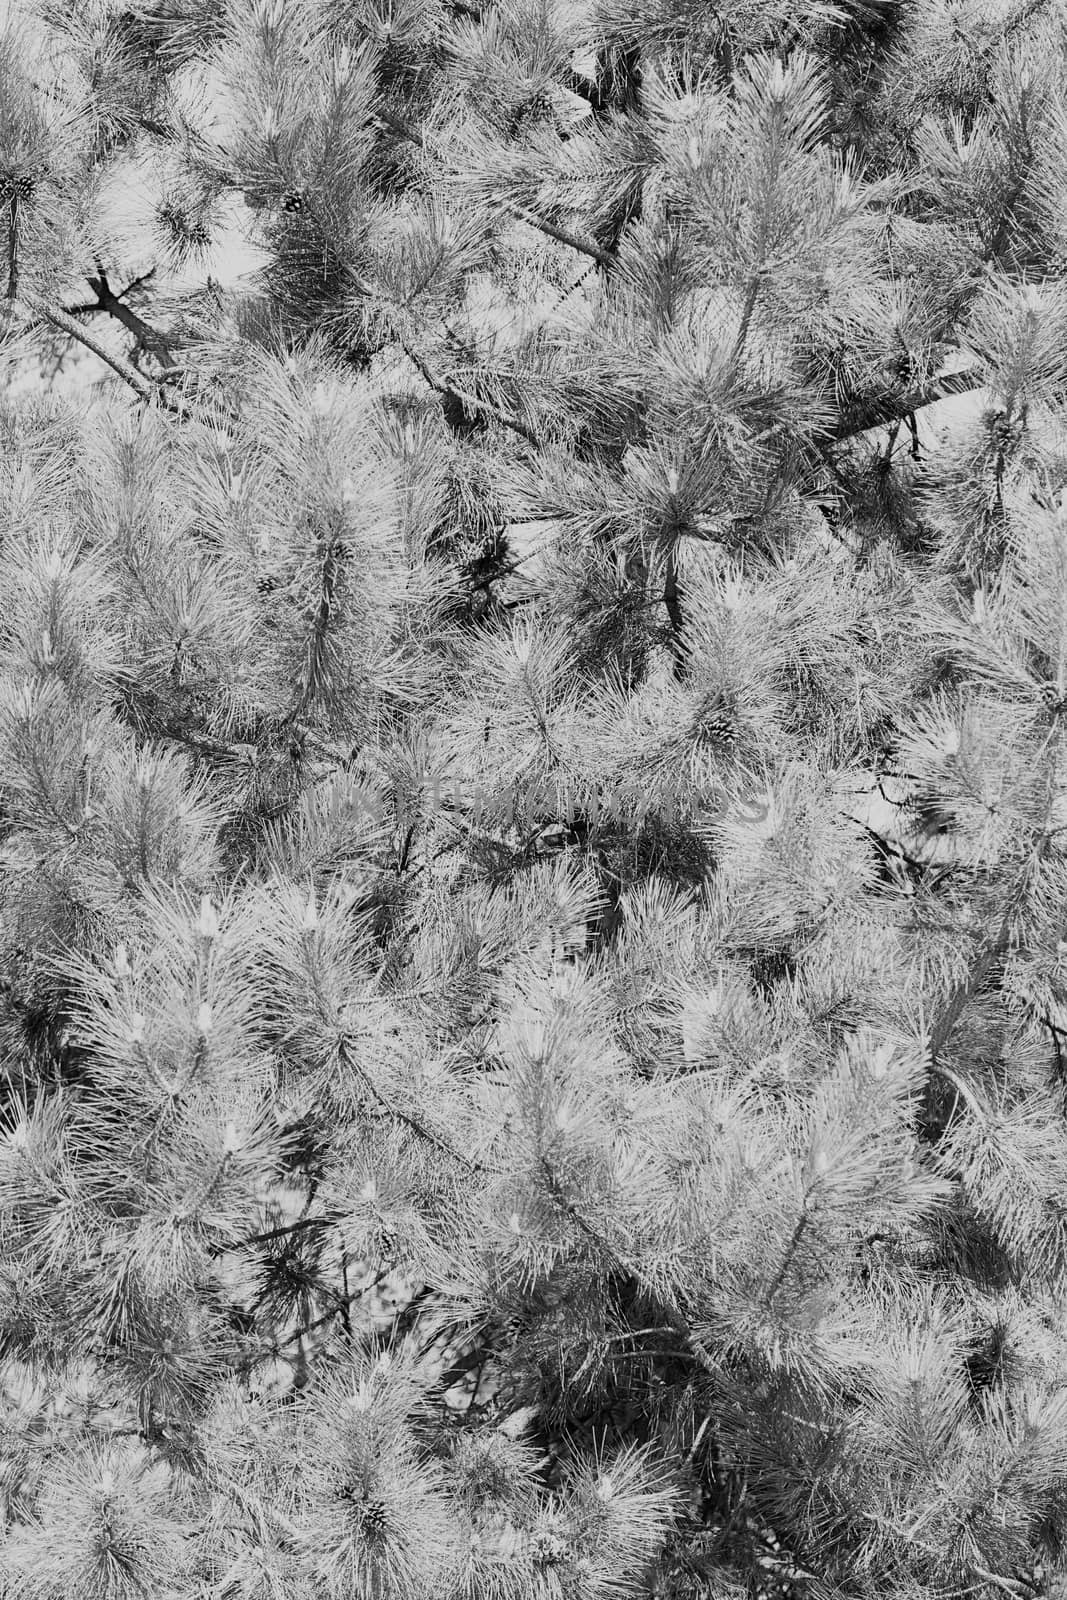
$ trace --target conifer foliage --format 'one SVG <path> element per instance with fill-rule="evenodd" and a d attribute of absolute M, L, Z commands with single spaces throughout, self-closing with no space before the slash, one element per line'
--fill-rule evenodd
<path fill-rule="evenodd" d="M 599 1600 L 620 1596 L 995 1600 L 1066 1592 L 1067 1509 L 1067 7 L 1050 0 L 31 0 L 6 8 L 0 40 L 0 1585 L 2 1600 Z M 256 255 L 239 276 L 219 266 L 237 237 Z"/>

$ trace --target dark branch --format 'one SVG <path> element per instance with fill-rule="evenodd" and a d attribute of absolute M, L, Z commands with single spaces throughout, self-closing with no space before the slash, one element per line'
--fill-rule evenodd
<path fill-rule="evenodd" d="M 111 288 L 106 273 L 99 260 L 96 260 L 96 276 L 90 276 L 87 280 L 98 300 L 91 310 L 98 310 L 117 320 L 135 336 L 138 346 L 152 353 L 164 367 L 172 367 L 174 363 L 173 351 L 167 338 L 147 323 L 125 303 L 125 296 L 150 279 L 155 271 L 154 267 L 131 283 L 117 296 Z"/>
<path fill-rule="evenodd" d="M 545 221 L 516 202 L 504 200 L 504 204 L 515 216 L 554 240 L 590 257 L 601 265 L 611 268 L 615 263 L 615 258 L 610 252 L 595 244 Z"/>
<path fill-rule="evenodd" d="M 41 318 L 88 349 L 108 366 L 146 402 L 157 401 L 166 409 L 177 415 L 184 416 L 188 414 L 188 407 L 182 400 L 163 394 L 159 387 L 129 362 L 112 354 L 73 317 L 60 307 L 51 305 L 35 297 L 24 297 L 23 302 Z"/>
<path fill-rule="evenodd" d="M 236 1245 L 227 1248 L 241 1249 L 268 1242 L 303 1231 L 332 1227 L 343 1218 L 344 1213 L 336 1212 L 331 1214 L 306 1217 L 290 1224 L 277 1227 L 247 1236 Z"/>
<path fill-rule="evenodd" d="M 108 307 L 99 297 L 95 300 L 84 302 L 77 305 L 64 308 L 70 315 L 90 315 L 108 311 Z M 149 281 L 155 275 L 156 269 L 154 265 L 148 271 L 134 279 L 113 298 L 123 302 L 128 295 Z M 87 279 L 92 285 L 93 279 Z"/>
<path fill-rule="evenodd" d="M 671 647 L 674 660 L 674 672 L 676 677 L 683 676 L 685 659 L 683 640 L 685 622 L 678 578 L 678 545 L 673 540 L 668 548 L 667 554 L 663 602 L 669 619 L 671 631 Z"/>
<path fill-rule="evenodd" d="M 848 407 L 840 414 L 831 436 L 838 442 L 844 442 L 879 426 L 898 424 L 927 406 L 952 397 L 980 389 L 988 382 L 988 374 L 975 368 L 946 375 L 915 390 L 872 403 Z"/>

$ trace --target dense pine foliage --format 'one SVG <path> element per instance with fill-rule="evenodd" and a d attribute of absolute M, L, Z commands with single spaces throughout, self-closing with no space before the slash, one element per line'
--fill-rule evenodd
<path fill-rule="evenodd" d="M 41 0 L 7 8 L 0 41 L 0 1594 L 4 1600 L 600 1600 L 613 1596 L 991 1600 L 1063 1592 L 1067 1529 L 1067 5 L 1029 0 Z M 241 238 L 252 265 L 228 277 L 218 264 Z"/>

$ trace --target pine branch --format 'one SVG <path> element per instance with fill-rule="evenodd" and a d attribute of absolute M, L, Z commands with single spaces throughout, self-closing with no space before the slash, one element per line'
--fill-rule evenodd
<path fill-rule="evenodd" d="M 739 328 L 731 352 L 731 361 L 735 363 L 739 360 L 747 342 L 752 320 L 764 278 L 764 268 L 761 266 L 752 272 L 747 283 Z"/>
<path fill-rule="evenodd" d="M 354 1060 L 348 1050 L 346 1040 L 342 1037 L 338 1044 L 338 1056 L 343 1065 L 355 1072 L 368 1089 L 374 1099 L 389 1116 L 406 1126 L 419 1137 L 473 1172 L 484 1173 L 490 1171 L 482 1163 L 460 1151 L 449 1141 L 436 1132 L 415 1113 L 396 1106 L 374 1081 L 371 1075 Z"/>
<path fill-rule="evenodd" d="M 556 242 L 563 244 L 607 267 L 614 266 L 614 256 L 595 243 L 545 221 L 519 203 L 504 197 L 498 197 L 498 202 L 517 218 L 524 221 Z M 378 109 L 378 120 L 396 134 L 421 148 L 426 148 L 426 138 L 404 119 L 388 107 L 383 106 Z"/>
<path fill-rule="evenodd" d="M 831 435 L 836 442 L 845 442 L 878 426 L 898 424 L 928 406 L 984 387 L 988 381 L 987 373 L 973 368 L 936 379 L 914 391 L 875 402 L 846 407 L 840 415 Z"/>
<path fill-rule="evenodd" d="M 321 1315 L 300 1325 L 283 1339 L 271 1342 L 264 1347 L 272 1354 L 276 1354 L 326 1325 L 339 1315 L 343 1317 L 349 1310 L 352 1303 L 370 1291 L 392 1265 L 390 1262 L 377 1279 L 368 1284 L 361 1284 L 355 1289 L 341 1293 L 319 1284 L 317 1291 L 330 1302 L 329 1309 Z"/>
<path fill-rule="evenodd" d="M 540 1166 L 553 1201 L 574 1223 L 579 1230 L 616 1271 L 638 1287 L 671 1330 L 683 1341 L 692 1357 L 708 1374 L 717 1374 L 715 1363 L 703 1349 L 696 1335 L 679 1308 L 659 1293 L 639 1267 L 628 1261 L 617 1250 L 582 1213 L 566 1193 L 546 1156 L 541 1155 Z"/>
<path fill-rule="evenodd" d="M 780 1265 L 765 1296 L 764 1303 L 769 1311 L 784 1281 L 795 1257 L 810 1221 L 810 1215 L 805 1202 L 793 1230 Z"/>
<path fill-rule="evenodd" d="M 678 578 L 678 551 L 676 542 L 672 540 L 667 552 L 665 583 L 662 599 L 671 625 L 671 644 L 674 661 L 675 677 L 681 677 L 684 665 L 682 638 L 684 630 L 684 614 L 682 608 Z"/>
<path fill-rule="evenodd" d="M 1021 1580 L 1011 1579 L 999 1576 L 974 1563 L 970 1569 L 972 1575 L 982 1581 L 991 1584 L 1005 1593 L 1015 1597 L 1036 1595 L 1041 1592 L 1038 1585 Z"/>
<path fill-rule="evenodd" d="M 306 671 L 296 704 L 285 720 L 287 725 L 298 723 L 303 717 L 315 698 L 326 658 L 332 617 L 341 568 L 342 527 L 335 526 L 323 557 L 319 582 L 319 591 L 310 631 L 306 644 Z"/>
<path fill-rule="evenodd" d="M 1026 867 L 1012 889 L 996 935 L 986 943 L 964 979 L 956 986 L 929 1036 L 928 1053 L 932 1069 L 954 1084 L 958 1092 L 970 1096 L 954 1077 L 939 1065 L 939 1057 L 950 1038 L 968 1001 L 975 995 L 1007 949 L 1010 941 L 1012 920 L 1025 900 L 1028 888 L 1029 874 L 1034 862 L 1042 858 L 1051 841 L 1052 833 L 1045 830 L 1036 840 Z M 1053 765 L 1049 777 L 1049 804 L 1051 808 L 1055 769 Z M 1051 742 L 1052 734 L 1046 744 Z"/>
<path fill-rule="evenodd" d="M 19 275 L 19 201 L 17 196 L 11 193 L 8 203 L 9 220 L 8 233 L 8 274 L 7 299 L 13 301 L 18 297 Z"/>
<path fill-rule="evenodd" d="M 228 1245 L 226 1249 L 241 1249 L 268 1242 L 300 1232 L 331 1227 L 343 1219 L 344 1214 L 340 1211 L 302 1218 L 290 1224 L 280 1226 L 247 1236 L 235 1245 Z"/>
<path fill-rule="evenodd" d="M 722 66 L 727 85 L 731 85 L 737 71 L 735 54 L 729 22 L 719 14 L 716 14 L 720 30 L 717 45 L 722 55 Z"/>
<path fill-rule="evenodd" d="M 517 434 L 538 449 L 544 448 L 542 441 L 527 425 L 491 404 L 456 388 L 436 374 L 426 361 L 406 343 L 401 347 L 431 388 L 443 395 L 449 396 L 461 404 L 482 412 Z"/>
<path fill-rule="evenodd" d="M 605 267 L 613 267 L 616 259 L 610 252 L 589 241 L 538 218 L 535 214 L 516 202 L 502 198 L 501 203 L 518 218 L 557 242 L 563 244 L 588 257 Z"/>
<path fill-rule="evenodd" d="M 929 1037 L 928 1050 L 931 1066 L 935 1071 L 939 1071 L 939 1056 L 950 1038 L 968 1001 L 975 995 L 1007 946 L 1012 918 L 1017 908 L 1018 895 L 1013 895 L 997 933 L 986 945 L 964 978 L 954 989 Z"/>
<path fill-rule="evenodd" d="M 1067 1079 L 1065 1068 L 1064 1044 L 1067 1039 L 1067 1030 L 1054 1023 L 1048 1013 L 1042 1012 L 1038 1018 L 1042 1025 L 1048 1032 L 1053 1046 L 1055 1058 L 1055 1072 L 1057 1080 L 1063 1085 Z"/>
<path fill-rule="evenodd" d="M 189 416 L 191 409 L 185 401 L 168 395 L 159 384 L 150 380 L 129 362 L 114 355 L 62 308 L 51 305 L 35 296 L 21 296 L 22 303 L 51 325 L 88 349 L 110 368 L 146 402 L 157 402 L 166 410 L 181 417 Z"/>

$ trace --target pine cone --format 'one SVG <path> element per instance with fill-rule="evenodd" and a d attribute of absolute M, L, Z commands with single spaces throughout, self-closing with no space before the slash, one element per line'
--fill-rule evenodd
<path fill-rule="evenodd" d="M 7 173 L 0 178 L 0 201 L 15 201 L 21 203 L 27 202 L 32 198 L 36 188 L 36 180 L 28 174 Z"/>

